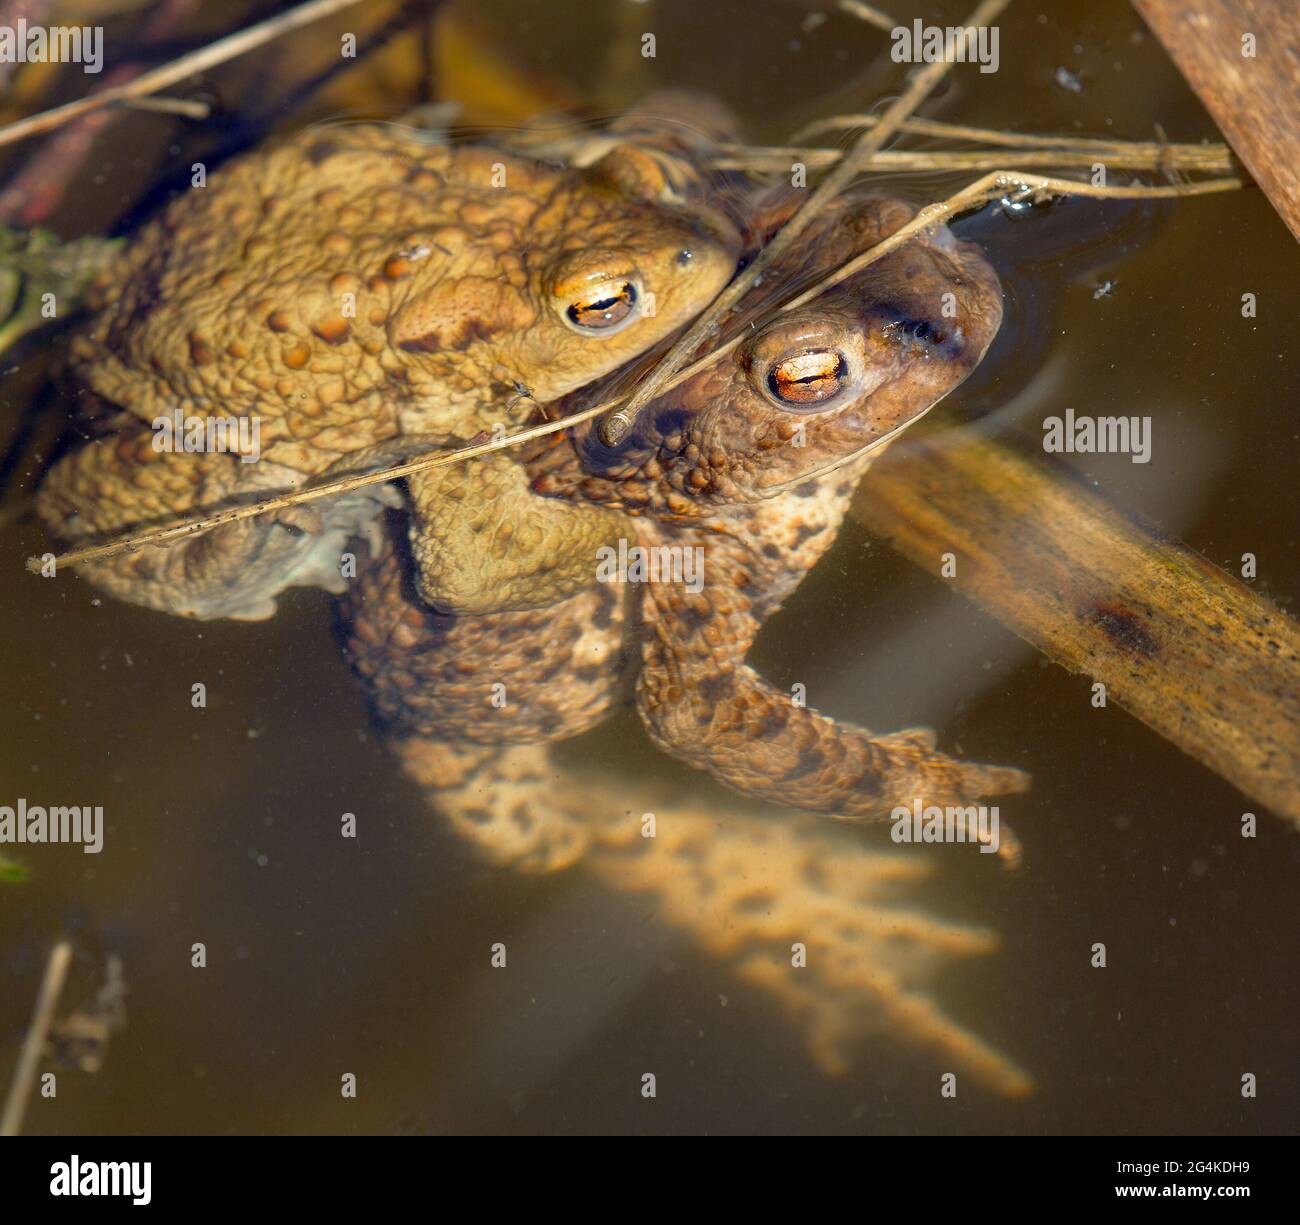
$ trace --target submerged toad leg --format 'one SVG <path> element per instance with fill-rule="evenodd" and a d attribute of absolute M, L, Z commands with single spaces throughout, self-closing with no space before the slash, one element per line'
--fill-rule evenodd
<path fill-rule="evenodd" d="M 542 873 L 560 870 L 583 857 L 601 818 L 612 814 L 592 814 L 587 788 L 551 759 L 549 745 L 492 746 L 448 743 L 417 736 L 393 743 L 407 775 L 426 789 L 431 802 L 460 836 L 473 844 L 491 862 L 523 871 Z"/>
<path fill-rule="evenodd" d="M 624 531 L 621 518 L 600 507 L 539 497 L 530 490 L 526 471 L 513 457 L 490 453 L 463 464 L 418 472 L 407 479 L 413 507 L 410 537 L 419 594 L 426 603 L 440 611 L 471 615 L 543 608 L 588 589 L 595 579 L 598 548 L 615 544 Z"/>
<path fill-rule="evenodd" d="M 542 610 L 467 617 L 437 613 L 412 598 L 404 540 L 382 536 L 378 556 L 362 570 L 340 609 L 350 663 L 367 684 L 378 714 L 407 771 L 456 830 L 496 862 L 536 871 L 551 871 L 581 856 L 600 818 L 612 815 L 593 809 L 582 781 L 550 760 L 545 742 L 570 738 L 598 723 L 630 696 L 630 669 L 635 656 L 634 601 L 625 589 L 591 583 L 584 594 Z"/>
<path fill-rule="evenodd" d="M 707 586 L 694 595 L 677 584 L 655 583 L 647 587 L 646 614 L 648 625 L 637 692 L 638 708 L 653 739 L 668 753 L 708 772 L 744 794 L 816 812 L 856 818 L 885 817 L 897 806 L 968 803 L 978 797 L 1025 791 L 1029 777 L 1019 770 L 957 761 L 934 750 L 932 734 L 918 729 L 878 736 L 863 727 L 837 722 L 779 692 L 744 662 L 760 624 L 742 585 Z"/>

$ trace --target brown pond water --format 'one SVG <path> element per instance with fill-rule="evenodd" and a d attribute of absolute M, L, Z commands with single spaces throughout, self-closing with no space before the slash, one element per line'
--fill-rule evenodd
<path fill-rule="evenodd" d="M 893 893 L 897 906 L 996 933 L 997 951 L 942 959 L 920 981 L 935 1006 L 1032 1075 L 1034 1091 L 1012 1098 L 980 1083 L 904 1025 L 873 1026 L 866 1001 L 845 1071 L 831 1075 L 811 1056 L 807 1025 L 675 919 L 667 892 L 626 894 L 586 867 L 535 879 L 480 864 L 394 766 L 334 638 L 329 597 L 294 591 L 271 622 L 192 624 L 102 599 L 74 574 L 43 582 L 22 572 L 22 558 L 47 546 L 32 519 L 2 529 L 0 802 L 103 804 L 106 849 L 95 857 L 67 847 L 20 847 L 26 882 L 0 885 L 0 1059 L 16 1054 L 50 943 L 70 933 L 79 951 L 65 1005 L 87 1002 L 110 952 L 124 961 L 129 1018 L 99 1074 L 60 1072 L 58 1098 L 31 1103 L 30 1133 L 520 1132 L 1292 1132 L 1299 1084 L 1295 1021 L 1300 835 L 1267 813 L 1255 842 L 1237 836 L 1241 813 L 1258 807 L 1119 709 L 1093 710 L 1087 678 L 1066 675 L 949 588 L 847 525 L 834 549 L 760 637 L 755 664 L 778 684 L 806 683 L 811 703 L 839 718 L 886 729 L 928 723 L 952 752 L 1029 769 L 1034 790 L 1002 805 L 1024 844 L 1024 868 L 1008 874 L 966 846 L 926 849 L 932 874 Z M 1294 612 L 1300 251 L 1258 191 L 1169 204 L 1062 203 L 1016 222 L 990 211 L 957 227 L 986 245 L 1007 288 L 1008 322 L 984 364 L 953 401 L 992 432 L 1035 448 L 1045 416 L 1076 410 L 1154 417 L 1153 458 L 1071 457 L 1097 488 L 1225 567 L 1255 552 L 1259 590 Z M 825 5 L 826 21 L 805 29 L 812 6 L 783 2 L 591 4 L 476 4 L 500 55 L 600 109 L 618 108 L 656 84 L 714 91 L 738 112 L 752 141 L 778 143 L 811 118 L 868 107 L 902 80 L 881 33 Z M 1175 141 L 1217 137 L 1212 124 L 1133 12 L 1118 0 L 1014 5 L 1001 22 L 1000 72 L 957 71 L 925 114 L 986 127 L 1149 139 L 1157 123 Z M 215 130 L 137 114 L 112 133 L 51 225 L 64 235 L 101 231 L 163 199 L 147 190 L 227 140 L 237 145 L 279 98 L 270 59 L 253 57 L 210 78 L 229 109 Z M 616 771 L 635 807 L 640 783 L 653 777 L 728 812 L 736 801 L 663 758 L 625 712 L 568 754 L 575 768 Z M 396 68 L 279 116 L 290 128 L 357 107 L 393 115 L 418 96 Z M 4 430 L 18 439 L 61 340 L 8 354 L 0 394 Z M 877 827 L 813 832 L 825 853 L 914 855 Z M 52 431 L 38 426 L 3 490 L 7 506 L 32 488 Z M 889 183 L 917 202 L 950 193 L 965 177 L 929 174 Z M 894 4 L 893 16 L 954 22 L 961 6 Z M 359 815 L 357 844 L 337 838 L 341 812 Z M 643 29 L 657 33 L 656 60 L 635 54 Z M 956 1101 L 939 1096 L 941 1073 L 962 1077 Z M 509 946 L 508 970 L 489 967 L 493 941 Z M 207 944 L 208 969 L 189 968 L 192 942 Z M 359 1076 L 357 1100 L 340 1098 L 341 1073 Z M 190 685 L 208 685 L 208 709 L 190 709 Z M 1093 942 L 1107 943 L 1109 968 L 1089 967 Z M 60 418 L 71 404 L 46 392 L 44 412 Z M 1244 292 L 1258 295 L 1258 319 L 1241 319 Z M 1258 1076 L 1258 1099 L 1240 1097 L 1244 1072 Z M 1079 78 L 1077 93 L 1054 80 L 1058 66 Z M 646 1071 L 657 1074 L 658 1097 L 640 1095 Z"/>

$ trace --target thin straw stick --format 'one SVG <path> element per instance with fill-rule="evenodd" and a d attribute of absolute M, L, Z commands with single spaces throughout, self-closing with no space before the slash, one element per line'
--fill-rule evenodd
<path fill-rule="evenodd" d="M 1229 174 L 1233 171 L 1232 158 L 1224 145 L 1197 146 L 1181 152 L 1151 144 L 1138 144 L 1106 153 L 1052 147 L 1041 144 L 1021 150 L 1015 155 L 1017 164 L 1024 167 L 1087 167 L 1100 161 L 1109 170 L 1174 171 Z M 1002 168 L 1008 159 L 1005 149 L 976 150 L 882 150 L 871 156 L 862 169 L 887 173 L 926 171 L 983 171 Z M 840 149 L 734 145 L 723 147 L 709 162 L 716 170 L 787 171 L 797 161 L 813 171 L 836 164 L 844 154 Z"/>
<path fill-rule="evenodd" d="M 63 940 L 53 948 L 49 957 L 33 1014 L 20 1054 L 0 1125 L 0 1137 L 13 1137 L 20 1133 L 27 1103 L 38 1071 L 45 1043 L 66 978 L 72 955 L 72 945 Z"/>
<path fill-rule="evenodd" d="M 34 115 L 0 128 L 0 147 L 57 128 L 80 116 L 107 106 L 147 95 L 181 82 L 194 75 L 246 53 L 286 33 L 355 4 L 360 0 L 312 0 L 296 8 L 229 36 L 122 84 Z"/>
<path fill-rule="evenodd" d="M 839 6 L 841 10 L 866 22 L 887 33 L 897 26 L 897 21 L 880 10 L 861 2 L 861 0 L 840 0 Z"/>
<path fill-rule="evenodd" d="M 905 121 L 900 128 L 901 132 L 1004 147 L 1027 148 L 1043 145 L 1071 149 L 1082 152 L 1100 152 L 1139 148 L 1164 149 L 1178 153 L 1212 149 L 1227 151 L 1223 143 L 1197 142 L 1170 143 L 1160 142 L 1135 142 L 1103 138 L 1032 134 L 970 126 L 923 118 L 913 118 Z M 796 132 L 790 139 L 799 141 L 816 132 L 875 126 L 880 120 L 879 116 L 867 114 L 828 117 L 812 121 Z"/>

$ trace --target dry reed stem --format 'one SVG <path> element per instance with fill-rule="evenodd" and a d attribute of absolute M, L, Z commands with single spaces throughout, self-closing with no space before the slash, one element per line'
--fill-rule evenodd
<path fill-rule="evenodd" d="M 1050 139 L 1016 153 L 1017 165 L 1027 167 L 1087 168 L 1099 162 L 1109 171 L 1118 169 L 1192 173 L 1231 174 L 1235 167 L 1226 146 L 1214 145 L 1173 148 L 1149 144 L 1135 144 L 1126 150 L 1103 153 L 1052 147 Z M 1004 149 L 974 150 L 882 150 L 871 157 L 862 169 L 887 173 L 930 171 L 981 171 L 1001 169 L 1007 160 Z M 786 173 L 796 161 L 814 171 L 834 165 L 843 155 L 842 149 L 731 145 L 725 146 L 710 163 L 715 169 Z"/>
<path fill-rule="evenodd" d="M 1105 153 L 1138 149 L 1157 151 L 1163 149 L 1180 154 L 1206 149 L 1228 152 L 1227 145 L 1215 142 L 1138 142 L 1095 137 L 1047 136 L 978 127 L 922 118 L 913 118 L 904 122 L 899 130 L 905 133 L 1011 148 L 1028 148 L 1045 145 L 1083 152 Z M 812 121 L 792 135 L 791 140 L 799 141 L 816 132 L 875 126 L 880 121 L 878 116 L 867 114 L 856 114 L 829 117 Z"/>
<path fill-rule="evenodd" d="M 39 991 L 31 1023 L 26 1034 L 0 1124 L 0 1137 L 10 1137 L 19 1135 L 32 1088 L 37 1075 L 46 1040 L 65 981 L 72 956 L 72 945 L 62 940 L 51 951 Z"/>
<path fill-rule="evenodd" d="M 255 49 L 280 36 L 356 4 L 360 0 L 310 0 L 310 2 L 244 30 L 235 33 L 122 84 L 0 127 L 0 147 L 57 128 L 78 117 L 112 105 L 151 94 Z"/>

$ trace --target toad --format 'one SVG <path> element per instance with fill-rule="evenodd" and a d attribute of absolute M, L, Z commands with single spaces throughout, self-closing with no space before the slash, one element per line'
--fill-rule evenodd
<path fill-rule="evenodd" d="M 639 549 L 660 562 L 602 583 L 600 569 L 611 557 L 588 554 L 588 589 L 547 609 L 470 618 L 434 613 L 411 598 L 409 559 L 398 537 L 361 576 L 342 607 L 352 661 L 368 683 L 410 773 L 430 789 L 432 801 L 495 858 L 534 867 L 555 867 L 581 854 L 593 820 L 578 785 L 559 778 L 538 747 L 594 726 L 629 695 L 658 746 L 749 796 L 845 818 L 874 818 L 902 805 L 960 803 L 1025 789 L 1027 777 L 1019 770 L 957 761 L 937 751 L 931 731 L 912 729 L 884 735 L 834 720 L 775 689 L 744 662 L 755 635 L 833 541 L 855 486 L 883 445 L 961 383 L 982 357 L 1001 324 L 1001 292 L 997 277 L 978 249 L 939 225 L 821 294 L 808 305 L 744 325 L 741 342 L 648 405 L 619 446 L 607 449 L 590 421 L 527 456 L 535 491 L 545 497 L 585 502 L 616 520 L 620 561 Z M 869 198 L 842 203 L 810 228 L 804 248 L 779 273 L 822 276 L 904 225 L 913 212 L 895 199 Z M 683 563 L 687 553 L 703 562 L 696 583 Z"/>
<path fill-rule="evenodd" d="M 57 463 L 38 496 L 41 514 L 57 534 L 77 544 L 300 485 L 320 475 L 368 470 L 433 447 L 462 445 L 606 373 L 657 344 L 699 312 L 732 275 L 739 235 L 719 211 L 683 195 L 666 158 L 625 142 L 586 167 L 560 167 L 483 146 L 452 146 L 396 125 L 348 125 L 300 133 L 274 149 L 245 155 L 177 199 L 136 238 L 92 290 L 93 319 L 71 346 L 72 369 L 92 394 L 95 438 Z M 461 613 L 537 606 L 586 585 L 588 536 L 608 523 L 590 507 L 536 496 L 514 456 L 495 455 L 411 477 L 412 531 L 421 597 Z M 124 600 L 188 617 L 261 619 L 274 613 L 276 594 L 295 584 L 341 589 L 340 554 L 348 537 L 370 526 L 395 491 L 380 485 L 306 508 L 288 508 L 158 549 L 154 547 L 84 567 L 92 581 Z M 198 423 L 201 440 L 214 419 L 226 421 L 229 438 L 256 439 L 256 451 L 166 448 L 162 425 Z"/>

